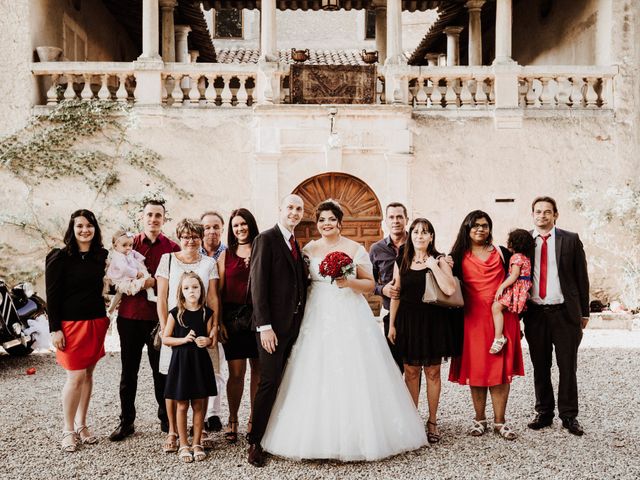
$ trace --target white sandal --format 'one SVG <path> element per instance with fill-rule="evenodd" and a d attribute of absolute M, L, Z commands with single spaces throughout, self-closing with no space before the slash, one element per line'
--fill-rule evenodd
<path fill-rule="evenodd" d="M 511 441 L 517 439 L 517 434 L 505 423 L 494 423 L 494 432 L 499 435 L 503 438 Z"/>
<path fill-rule="evenodd" d="M 185 463 L 189 463 L 193 462 L 194 459 L 191 453 L 191 447 L 187 446 L 184 446 L 179 448 L 178 453 L 178 457 Z"/>
<path fill-rule="evenodd" d="M 75 431 L 63 431 L 62 435 L 61 444 L 62 451 L 70 453 L 76 451 L 79 444 L 77 434 Z"/>
<path fill-rule="evenodd" d="M 193 455 L 194 460 L 197 462 L 205 460 L 207 457 L 207 455 L 202 445 L 201 445 L 195 444 L 197 445 L 192 445 Z"/>
<path fill-rule="evenodd" d="M 81 443 L 84 444 L 90 444 L 90 445 L 98 443 L 98 437 L 90 433 L 87 425 L 82 425 L 76 428 L 76 432 Z M 86 430 L 87 436 L 83 437 L 81 433 Z"/>
<path fill-rule="evenodd" d="M 494 340 L 490 348 L 489 354 L 495 354 L 499 353 L 507 342 L 507 338 L 504 335 L 500 338 L 494 338 Z"/>
<path fill-rule="evenodd" d="M 486 431 L 487 427 L 487 420 L 481 420 L 479 421 L 474 419 L 472 425 L 471 429 L 469 431 L 469 435 L 478 437 L 483 435 Z"/>

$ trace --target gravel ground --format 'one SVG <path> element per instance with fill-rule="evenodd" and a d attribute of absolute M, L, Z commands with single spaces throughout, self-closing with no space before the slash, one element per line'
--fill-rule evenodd
<path fill-rule="evenodd" d="M 508 442 L 492 434 L 477 439 L 466 434 L 473 414 L 468 389 L 444 381 L 439 416 L 443 441 L 436 446 L 370 463 L 345 463 L 322 461 L 294 462 L 272 457 L 264 469 L 256 469 L 246 463 L 246 443 L 242 436 L 236 446 L 227 445 L 220 433 L 207 461 L 182 465 L 175 455 L 164 455 L 160 447 L 163 440 L 155 414 L 150 371 L 146 363 L 141 370 L 137 401 L 138 411 L 135 435 L 123 442 L 113 443 L 106 438 L 116 425 L 119 411 L 118 383 L 120 370 L 119 353 L 110 351 L 96 369 L 90 421 L 101 441 L 96 445 L 84 447 L 74 454 L 63 454 L 59 448 L 62 415 L 59 400 L 64 374 L 51 353 L 38 353 L 22 359 L 0 355 L 0 406 L 2 426 L 0 449 L 4 457 L 0 478 L 149 478 L 285 478 L 289 479 L 400 478 L 472 478 L 552 478 L 563 479 L 640 478 L 640 386 L 639 332 L 586 332 L 584 348 L 580 352 L 578 369 L 581 409 L 580 420 L 587 433 L 581 438 L 572 436 L 562 429 L 559 420 L 550 428 L 535 433 L 525 427 L 533 408 L 533 381 L 527 352 L 527 376 L 514 381 L 508 412 L 509 423 L 520 435 L 516 441 Z M 240 428 L 243 433 L 247 419 L 247 400 L 241 408 Z M 420 411 L 425 419 L 426 403 L 422 393 Z M 37 373 L 31 376 L 24 374 L 28 367 L 36 367 Z"/>

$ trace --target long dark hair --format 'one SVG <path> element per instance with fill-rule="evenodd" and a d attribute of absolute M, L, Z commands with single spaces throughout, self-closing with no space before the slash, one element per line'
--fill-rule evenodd
<path fill-rule="evenodd" d="M 427 256 L 439 257 L 441 254 L 435 247 L 436 236 L 434 228 L 430 221 L 425 218 L 417 218 L 412 222 L 410 226 L 407 240 L 403 248 L 403 254 L 400 269 L 401 273 L 405 273 L 409 269 L 415 254 L 415 248 L 412 239 L 412 233 L 417 227 L 422 226 L 426 227 L 427 232 L 432 235 L 432 239 L 427 248 Z"/>
<path fill-rule="evenodd" d="M 232 211 L 229 220 L 227 242 L 228 248 L 235 254 L 239 244 L 236 236 L 233 231 L 232 225 L 232 221 L 235 216 L 239 216 L 243 218 L 247 224 L 249 231 L 248 243 L 252 244 L 255 238 L 258 236 L 259 232 L 256 220 L 252 213 L 247 208 L 239 208 Z"/>
<path fill-rule="evenodd" d="M 65 246 L 63 249 L 68 255 L 78 254 L 79 250 L 78 244 L 75 237 L 74 227 L 76 218 L 83 217 L 94 226 L 94 236 L 90 245 L 90 252 L 94 253 L 102 250 L 103 248 L 101 230 L 94 214 L 90 210 L 84 209 L 79 209 L 72 213 L 69 222 L 67 229 L 64 236 L 64 242 Z"/>
<path fill-rule="evenodd" d="M 452 248 L 451 255 L 453 258 L 455 267 L 460 268 L 463 255 L 471 249 L 470 230 L 477 221 L 481 219 L 486 219 L 489 225 L 489 234 L 486 241 L 487 246 L 493 244 L 492 231 L 493 225 L 490 217 L 486 212 L 479 210 L 474 210 L 466 216 L 461 225 L 456 239 Z"/>

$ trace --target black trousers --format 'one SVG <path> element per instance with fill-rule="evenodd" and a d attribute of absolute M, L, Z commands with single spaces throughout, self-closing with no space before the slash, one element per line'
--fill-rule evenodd
<path fill-rule="evenodd" d="M 535 410 L 539 414 L 550 417 L 554 417 L 555 401 L 551 378 L 552 354 L 554 348 L 559 372 L 558 405 L 558 410 L 560 418 L 569 417 L 576 417 L 578 413 L 578 393 L 576 373 L 577 369 L 577 352 L 583 335 L 581 325 L 570 318 L 564 306 L 547 308 L 530 305 L 524 320 L 526 338 L 529 345 L 530 354 L 534 369 L 534 380 L 536 400 Z"/>
<path fill-rule="evenodd" d="M 282 378 L 285 367 L 293 346 L 298 336 L 298 329 L 294 333 L 287 336 L 278 335 L 278 345 L 274 353 L 270 354 L 262 347 L 260 339 L 260 333 L 256 333 L 260 366 L 260 379 L 258 389 L 255 396 L 254 403 L 252 421 L 252 429 L 249 435 L 249 444 L 260 444 L 265 432 Z"/>
<path fill-rule="evenodd" d="M 154 350 L 150 334 L 158 321 L 135 320 L 124 318 L 118 315 L 117 324 L 121 347 L 121 363 L 122 369 L 119 389 L 121 405 L 121 412 L 120 419 L 123 424 L 133 424 L 136 416 L 135 401 L 137 390 L 138 376 L 143 348 L 146 344 L 148 355 L 149 363 L 152 370 L 155 395 L 158 406 L 157 416 L 163 422 L 168 422 L 164 396 L 165 381 L 166 377 L 158 372 L 160 351 Z"/>
<path fill-rule="evenodd" d="M 403 361 L 395 345 L 389 341 L 388 336 L 389 329 L 390 325 L 390 318 L 389 313 L 383 317 L 384 333 L 386 340 L 392 355 L 395 361 L 399 368 L 401 373 L 404 373 L 404 366 Z"/>

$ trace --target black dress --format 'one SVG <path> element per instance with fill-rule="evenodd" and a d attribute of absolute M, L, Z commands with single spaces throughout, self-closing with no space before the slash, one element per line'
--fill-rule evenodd
<path fill-rule="evenodd" d="M 172 356 L 167 375 L 164 396 L 169 399 L 180 400 L 187 400 L 205 398 L 217 395 L 215 376 L 210 357 L 206 348 L 199 348 L 194 341 L 186 344 L 172 347 Z M 183 338 L 187 336 L 190 330 L 194 330 L 197 336 L 207 336 L 206 321 L 212 316 L 212 310 L 206 308 L 203 316 L 203 308 L 196 311 L 185 310 L 182 319 L 184 327 L 179 324 L 177 320 L 178 309 L 174 308 L 169 312 L 176 321 L 172 337 Z"/>
<path fill-rule="evenodd" d="M 439 306 L 423 303 L 422 298 L 425 288 L 425 276 L 428 269 L 418 271 L 410 269 L 400 275 L 401 285 L 400 302 L 395 319 L 397 349 L 404 363 L 413 366 L 430 366 L 440 364 L 444 358 L 460 356 L 462 347 L 463 325 L 456 311 Z"/>

